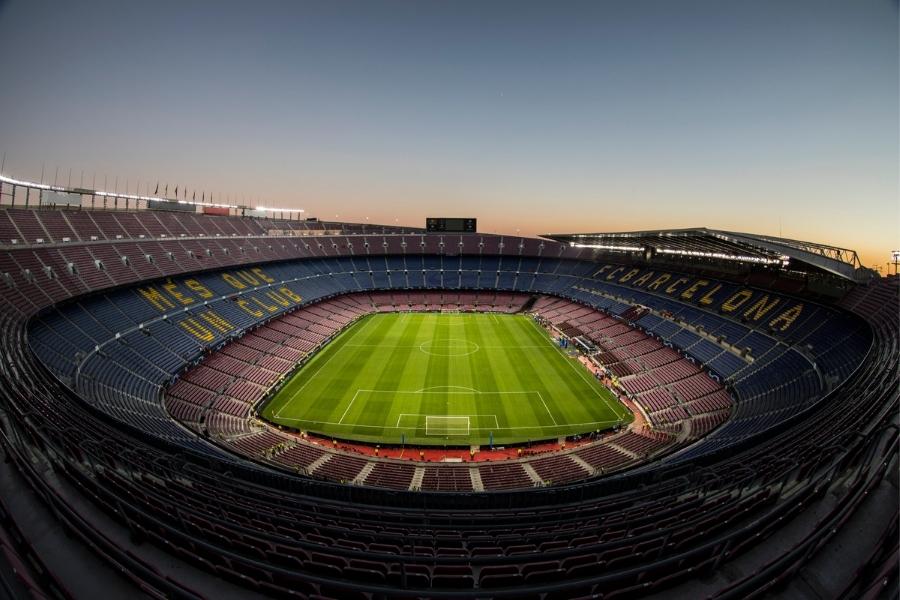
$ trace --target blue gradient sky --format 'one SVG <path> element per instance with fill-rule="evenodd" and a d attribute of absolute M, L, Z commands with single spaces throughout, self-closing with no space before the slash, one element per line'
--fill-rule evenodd
<path fill-rule="evenodd" d="M 482 231 L 522 233 L 706 226 L 789 236 L 857 248 L 867 264 L 884 264 L 900 241 L 898 205 L 898 15 L 897 0 L 518 3 L 398 2 L 46 2 L 42 0 L 0 0 L 0 151 L 6 152 L 6 173 L 25 178 L 51 177 L 58 166 L 63 181 L 69 177 L 126 182 L 166 182 L 272 206 L 303 207 L 313 216 L 421 225 L 426 214 L 477 215 Z"/>

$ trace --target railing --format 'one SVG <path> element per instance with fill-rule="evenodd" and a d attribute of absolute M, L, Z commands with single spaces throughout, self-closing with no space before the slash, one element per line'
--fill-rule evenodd
<path fill-rule="evenodd" d="M 152 194 L 148 181 L 145 194 L 141 194 L 138 188 L 135 193 L 99 190 L 80 187 L 53 185 L 18 179 L 0 174 L 0 205 L 23 208 L 64 207 L 111 210 L 164 210 L 193 213 L 204 213 L 231 216 L 269 217 L 284 220 L 306 220 L 305 209 L 273 208 L 240 204 L 220 203 L 205 200 L 197 201 L 195 191 L 190 200 L 186 189 L 181 197 L 169 197 L 167 193 L 158 196 L 158 185 Z"/>

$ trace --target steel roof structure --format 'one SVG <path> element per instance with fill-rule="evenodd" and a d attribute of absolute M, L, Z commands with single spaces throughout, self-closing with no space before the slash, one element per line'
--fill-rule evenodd
<path fill-rule="evenodd" d="M 712 229 L 701 227 L 695 228 L 625 232 L 546 234 L 542 237 L 577 247 L 593 248 L 612 253 L 624 253 L 639 254 L 648 259 L 653 256 L 666 256 L 674 259 L 679 257 L 754 264 L 786 269 L 824 272 L 840 278 L 855 281 L 859 280 L 859 271 L 862 266 L 854 250 L 817 243 L 777 237 Z"/>

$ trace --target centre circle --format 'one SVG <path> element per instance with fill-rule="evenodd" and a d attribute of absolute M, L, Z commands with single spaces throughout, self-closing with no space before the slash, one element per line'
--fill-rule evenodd
<path fill-rule="evenodd" d="M 466 356 L 476 352 L 481 348 L 475 343 L 467 340 L 450 338 L 445 340 L 431 340 L 420 344 L 419 349 L 424 353 L 436 356 L 452 357 L 455 356 Z"/>

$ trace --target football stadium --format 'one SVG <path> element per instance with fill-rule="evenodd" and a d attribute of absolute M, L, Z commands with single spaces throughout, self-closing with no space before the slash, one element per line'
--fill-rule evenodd
<path fill-rule="evenodd" d="M 155 597 L 187 598 L 262 595 L 290 598 L 623 598 L 653 596 L 744 598 L 789 591 L 797 574 L 823 568 L 837 542 L 868 550 L 845 557 L 833 591 L 846 597 L 876 597 L 891 576 L 898 507 L 882 483 L 897 476 L 898 278 L 862 269 L 853 251 L 817 243 L 702 228 L 658 231 L 550 234 L 536 238 L 479 234 L 474 220 L 430 219 L 422 229 L 294 218 L 245 207 L 224 207 L 55 187 L 3 177 L 0 225 L 3 333 L 2 435 L 7 483 L 29 488 L 37 499 L 31 509 L 64 527 L 66 538 L 49 557 L 18 528 L 14 507 L 4 505 L 3 549 L 20 575 L 17 584 L 39 598 L 73 595 L 54 573 L 61 548 L 86 547 L 94 561 L 115 565 L 117 594 L 133 587 Z"/>
<path fill-rule="evenodd" d="M 610 1 L 210 0 L 0 0 L 0 600 L 900 600 L 900 123 L 900 5 L 897 0 L 863 2 L 672 0 Z"/>

